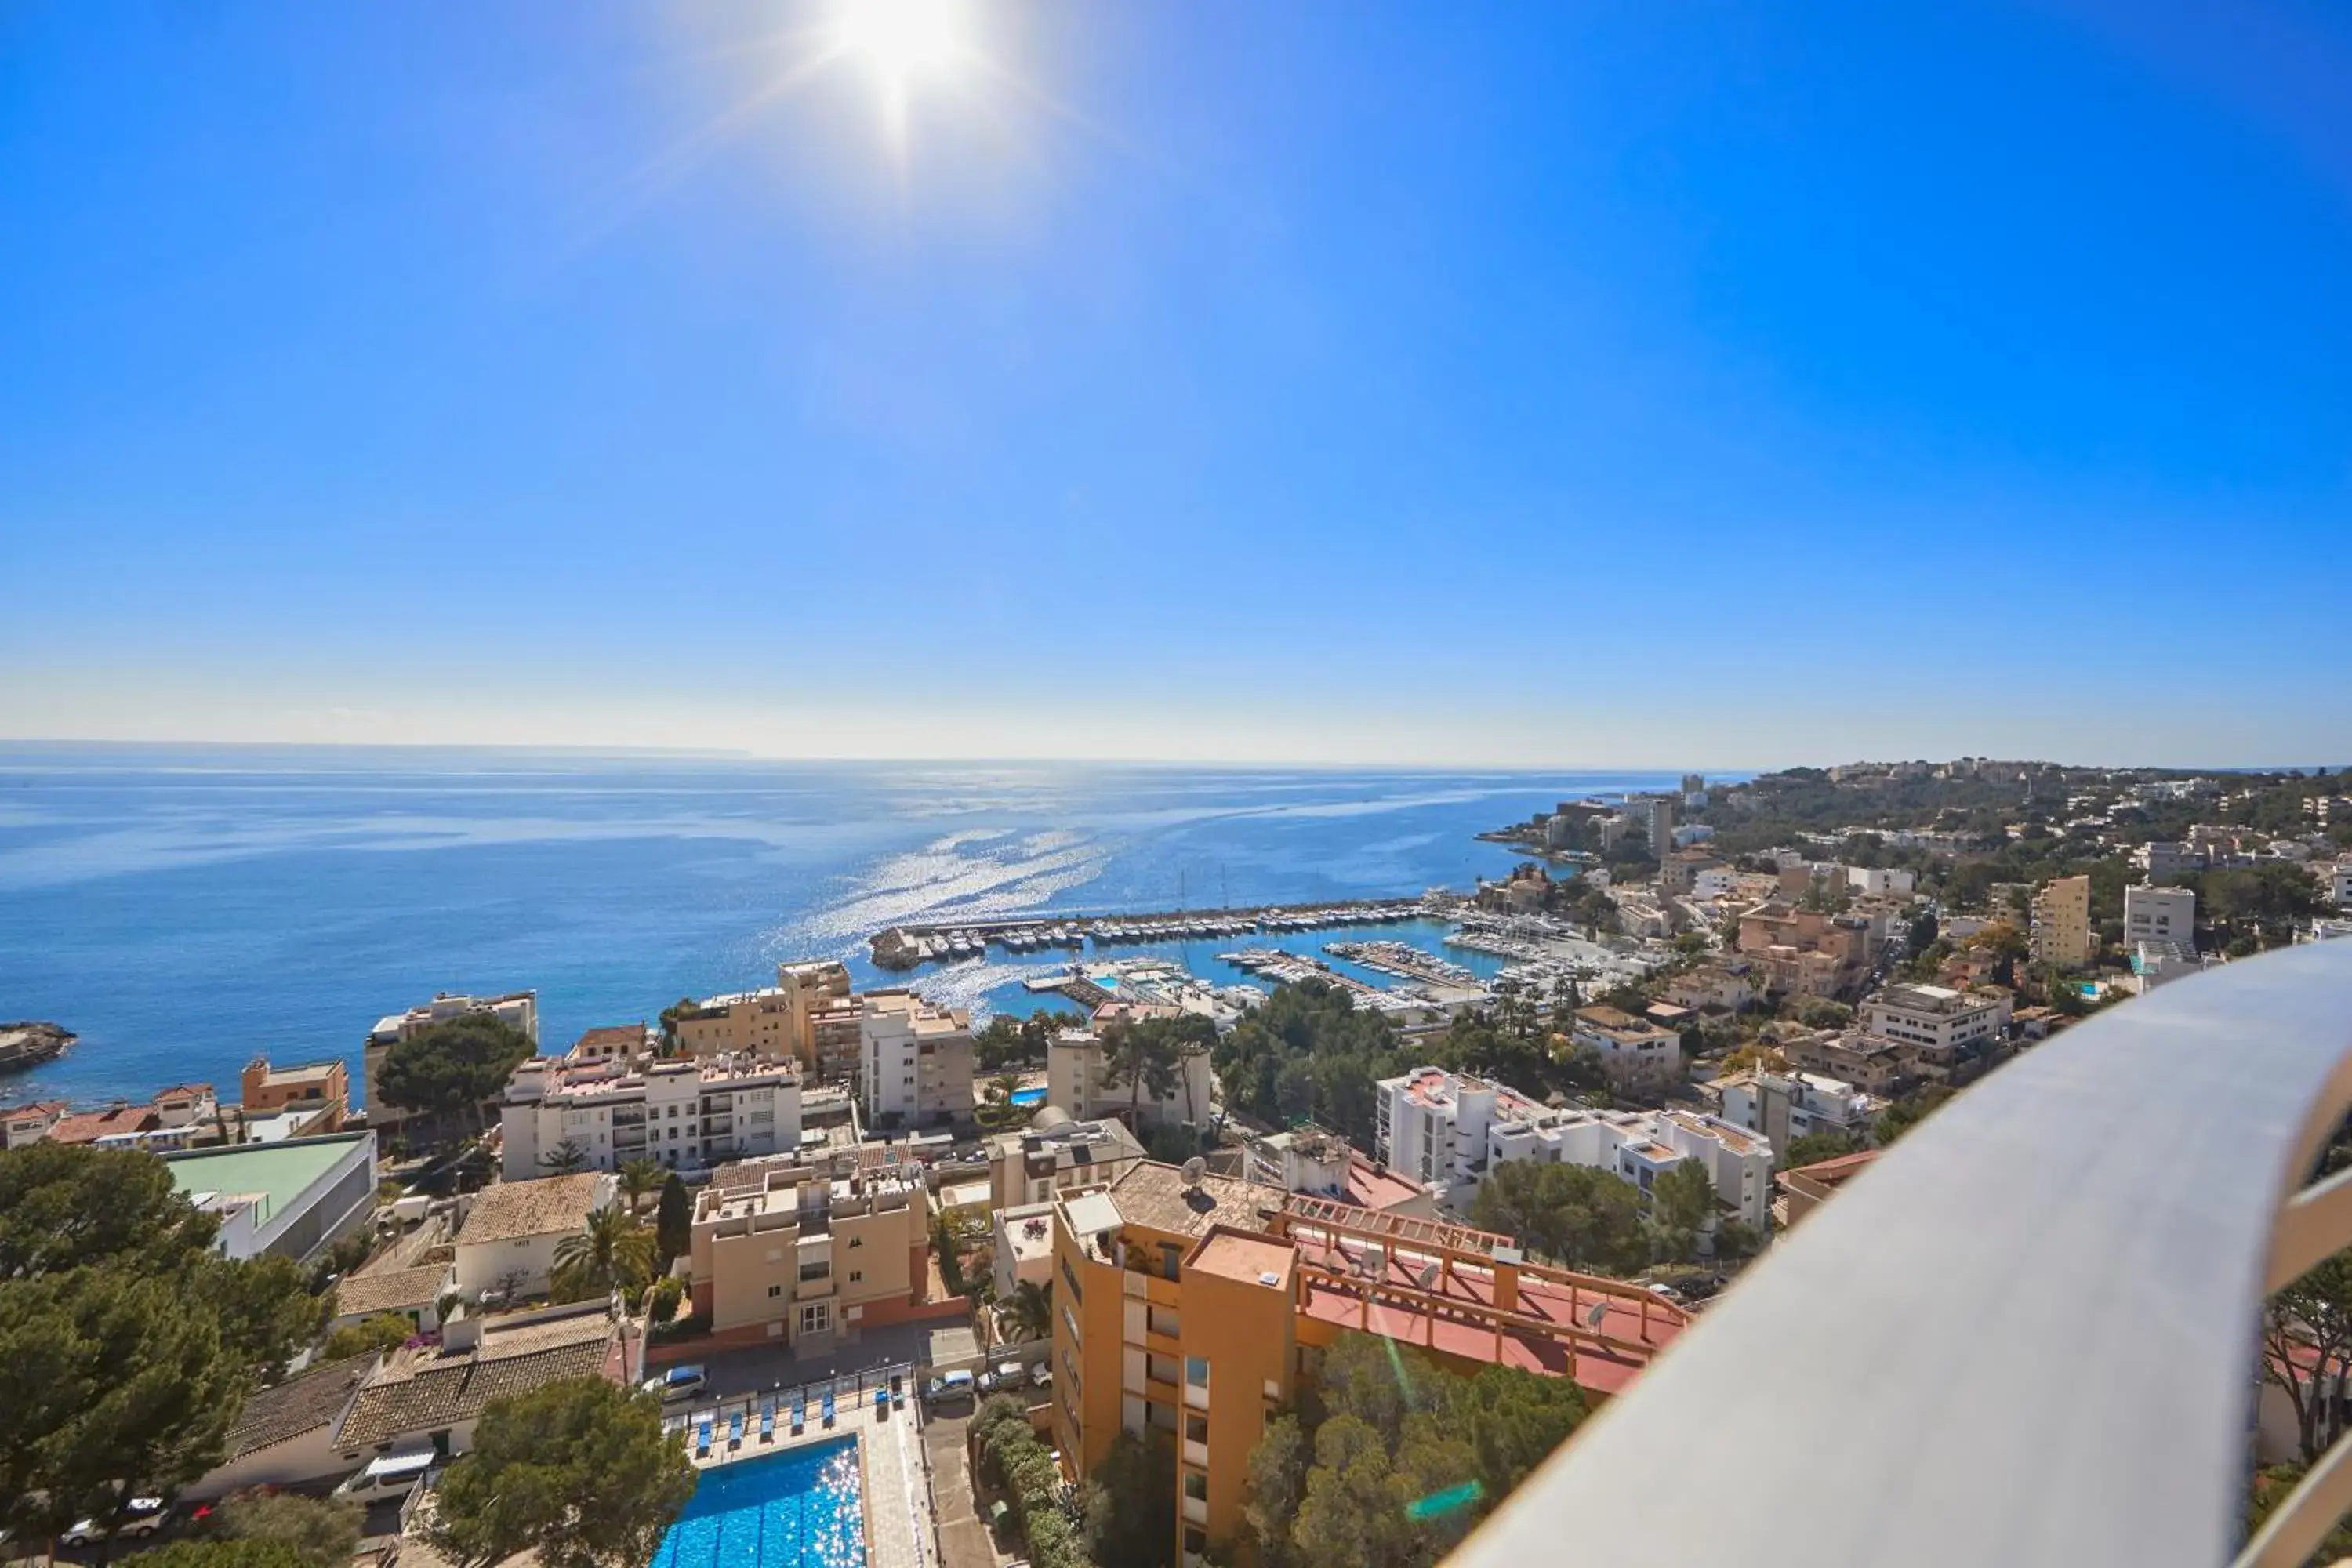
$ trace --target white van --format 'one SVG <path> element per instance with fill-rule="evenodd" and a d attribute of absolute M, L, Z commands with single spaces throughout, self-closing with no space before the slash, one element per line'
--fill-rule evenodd
<path fill-rule="evenodd" d="M 404 1497 L 417 1486 L 442 1456 L 432 1449 L 419 1452 L 379 1457 L 336 1488 L 334 1496 L 365 1503 Z"/>

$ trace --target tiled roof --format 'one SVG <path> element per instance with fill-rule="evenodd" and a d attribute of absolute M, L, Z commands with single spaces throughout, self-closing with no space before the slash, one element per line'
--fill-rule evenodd
<path fill-rule="evenodd" d="M 81 1113 L 66 1117 L 52 1128 L 49 1136 L 53 1142 L 73 1144 L 92 1142 L 100 1137 L 119 1133 L 150 1130 L 161 1124 L 157 1114 L 151 1107 L 121 1107 L 101 1111 Z"/>
<path fill-rule="evenodd" d="M 560 1379 L 605 1374 L 613 1326 L 601 1310 L 504 1330 L 486 1326 L 480 1349 L 453 1353 L 431 1345 L 394 1352 L 362 1390 L 340 1436 L 340 1446 L 348 1450 L 388 1443 L 404 1435 L 441 1430 L 475 1418 L 495 1398 L 524 1393 Z"/>
<path fill-rule="evenodd" d="M 598 1189 L 606 1177 L 593 1172 L 496 1184 L 478 1194 L 456 1239 L 462 1246 L 580 1230 L 596 1203 Z"/>
<path fill-rule="evenodd" d="M 451 1270 L 446 1266 L 429 1265 L 348 1277 L 338 1284 L 335 1294 L 337 1316 L 368 1315 L 411 1310 L 433 1304 L 451 1279 Z"/>
<path fill-rule="evenodd" d="M 376 1352 L 371 1352 L 315 1367 L 274 1387 L 261 1390 L 249 1396 L 227 1436 L 225 1458 L 232 1459 L 291 1438 L 334 1421 L 373 1364 Z"/>

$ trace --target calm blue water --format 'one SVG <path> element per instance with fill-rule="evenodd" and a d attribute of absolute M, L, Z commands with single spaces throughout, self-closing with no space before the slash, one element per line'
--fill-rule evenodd
<path fill-rule="evenodd" d="M 761 1458 L 739 1461 L 700 1472 L 696 1492 L 658 1548 L 651 1568 L 862 1568 L 866 1557 L 856 1437 L 845 1437 Z"/>
<path fill-rule="evenodd" d="M 1044 1102 L 1047 1090 L 1044 1086 L 1015 1089 L 1010 1096 L 1010 1103 L 1024 1107 L 1039 1105 Z"/>
<path fill-rule="evenodd" d="M 869 984 L 865 936 L 890 922 L 1037 910 L 1075 913 L 1412 894 L 1507 870 L 1513 858 L 1471 836 L 1571 795 L 1671 783 L 1660 773 L 1493 773 L 1120 768 L 1033 764 L 852 766 L 425 751 L 105 748 L 0 745 L 0 1018 L 56 1018 L 84 1037 L 64 1062 L 0 1083 L 0 1093 L 95 1099 L 199 1077 L 227 1086 L 248 1058 L 351 1058 L 373 1020 L 442 991 L 540 990 L 545 1043 L 559 1047 L 589 1026 L 650 1018 L 669 1000 L 770 982 L 779 959 L 838 956 Z M 1027 1008 L 1020 980 L 1062 968 L 1065 957 L 996 955 L 915 974 L 926 993 L 959 1005 Z M 1213 953 L 1259 942 L 1318 952 L 1327 934 L 1113 947 L 1115 956 L 1165 952 L 1222 979 Z"/>

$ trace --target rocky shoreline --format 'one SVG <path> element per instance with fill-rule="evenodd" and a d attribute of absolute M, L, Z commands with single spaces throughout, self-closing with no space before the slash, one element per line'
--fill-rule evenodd
<path fill-rule="evenodd" d="M 0 1022 L 0 1074 L 26 1070 L 60 1058 L 79 1038 L 74 1033 L 55 1023 L 39 1021 Z"/>

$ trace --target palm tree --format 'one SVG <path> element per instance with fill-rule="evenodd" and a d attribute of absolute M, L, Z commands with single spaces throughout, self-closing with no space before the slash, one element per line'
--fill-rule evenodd
<path fill-rule="evenodd" d="M 1016 1074 L 1008 1072 L 1000 1074 L 991 1079 L 988 1088 L 989 1096 L 993 1100 L 1010 1105 L 1013 1096 L 1020 1087 L 1020 1077 Z"/>
<path fill-rule="evenodd" d="M 571 1139 L 564 1139 L 550 1148 L 539 1160 L 540 1166 L 552 1174 L 576 1173 L 584 1170 L 587 1164 L 586 1150 L 577 1142 Z"/>
<path fill-rule="evenodd" d="M 624 1163 L 617 1173 L 619 1189 L 626 1200 L 628 1212 L 634 1215 L 641 1210 L 643 1197 L 658 1191 L 664 1184 L 667 1174 L 665 1168 L 654 1160 L 640 1158 Z"/>
<path fill-rule="evenodd" d="M 655 1237 L 633 1215 L 617 1206 L 608 1206 L 591 1213 L 582 1232 L 566 1237 L 557 1245 L 552 1282 L 559 1295 L 575 1300 L 620 1289 L 633 1291 L 649 1279 L 654 1268 Z"/>
<path fill-rule="evenodd" d="M 1042 1340 L 1052 1335 L 1051 1287 L 1024 1279 L 1017 1284 L 1013 1292 L 1003 1304 L 1003 1313 L 1016 1339 L 1024 1342 Z"/>

